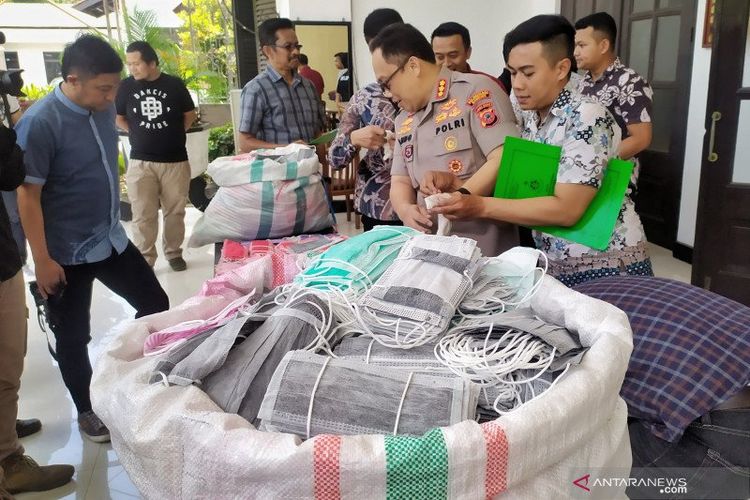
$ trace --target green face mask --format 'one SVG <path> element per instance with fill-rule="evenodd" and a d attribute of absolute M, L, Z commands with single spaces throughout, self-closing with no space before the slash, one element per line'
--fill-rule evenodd
<path fill-rule="evenodd" d="M 407 227 L 389 226 L 377 226 L 372 230 L 356 236 L 335 245 L 325 252 L 306 269 L 295 278 L 294 283 L 315 288 L 326 288 L 331 286 L 344 290 L 351 288 L 359 289 L 369 286 L 376 281 L 395 259 L 404 243 L 419 233 L 415 230 Z"/>

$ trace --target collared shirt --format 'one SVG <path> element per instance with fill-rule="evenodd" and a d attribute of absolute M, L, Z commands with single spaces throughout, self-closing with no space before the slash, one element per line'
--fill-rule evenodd
<path fill-rule="evenodd" d="M 66 96 L 59 87 L 28 109 L 17 125 L 18 143 L 25 152 L 26 183 L 42 185 L 41 201 L 47 245 L 50 256 L 61 265 L 70 265 L 99 262 L 111 256 L 113 248 L 120 254 L 127 247 L 128 239 L 119 219 L 118 137 L 114 122 L 115 114 L 114 106 L 105 111 L 93 112 L 77 105 Z"/>
<path fill-rule="evenodd" d="M 600 104 L 581 95 L 577 89 L 577 81 L 571 80 L 557 97 L 544 120 L 540 121 L 538 112 L 517 110 L 518 115 L 523 119 L 522 137 L 528 140 L 562 147 L 562 151 L 557 176 L 557 183 L 580 184 L 600 188 L 606 166 L 610 159 L 615 157 L 620 143 L 620 131 L 611 114 Z M 600 252 L 589 247 L 534 230 L 534 237 L 537 247 L 544 252 L 551 261 L 561 261 L 582 256 L 607 258 L 607 252 L 633 248 L 645 240 L 645 234 L 631 198 L 626 194 L 607 250 Z"/>
<path fill-rule="evenodd" d="M 391 175 L 408 176 L 416 191 L 425 173 L 431 170 L 441 170 L 453 173 L 461 179 L 468 179 L 485 163 L 488 154 L 503 144 L 506 136 L 518 136 L 518 130 L 508 97 L 493 80 L 482 75 L 456 72 L 442 68 L 430 101 L 425 108 L 415 113 L 400 112 L 395 121 L 396 139 Z M 476 219 L 472 221 L 458 221 L 453 223 L 453 232 L 458 235 L 477 239 L 484 256 L 494 256 L 518 244 L 518 234 L 516 226 L 507 223 Z M 423 200 L 420 193 L 417 200 Z"/>
<path fill-rule="evenodd" d="M 692 421 L 714 409 L 750 383 L 750 308 L 706 290 L 687 284 L 663 278 L 625 276 L 601 278 L 576 286 L 577 291 L 613 304 L 627 314 L 633 331 L 633 350 L 620 394 L 627 403 L 629 415 L 651 422 L 651 430 L 657 437 L 675 442 Z"/>
<path fill-rule="evenodd" d="M 623 139 L 628 137 L 627 125 L 652 122 L 653 91 L 647 81 L 632 69 L 625 66 L 617 57 L 614 62 L 606 69 L 598 79 L 594 80 L 590 71 L 586 72 L 580 80 L 579 85 L 579 90 L 584 96 L 588 96 L 605 106 L 613 116 L 620 127 Z"/>
<path fill-rule="evenodd" d="M 324 124 L 324 111 L 320 97 L 312 83 L 295 72 L 291 86 L 270 64 L 267 69 L 245 85 L 242 92 L 240 132 L 253 134 L 257 139 L 277 144 L 287 144 L 300 140 L 308 142 L 315 138 L 317 133 L 321 132 Z"/>
<path fill-rule="evenodd" d="M 378 83 L 373 83 L 355 92 L 339 123 L 338 132 L 328 151 L 328 160 L 332 168 L 343 168 L 349 164 L 356 153 L 357 147 L 352 144 L 350 138 L 351 132 L 369 125 L 376 125 L 388 131 L 394 131 L 394 120 L 398 110 L 393 102 L 384 96 Z M 355 188 L 355 203 L 359 212 L 369 217 L 380 220 L 399 220 L 392 206 L 390 200 L 391 172 L 392 156 L 385 160 L 383 147 L 376 150 L 362 150 L 365 169 L 357 169 L 357 182 Z"/>
<path fill-rule="evenodd" d="M 642 123 L 650 123 L 652 119 L 653 92 L 647 81 L 632 69 L 622 64 L 618 57 L 603 73 L 598 80 L 594 80 L 590 71 L 586 72 L 580 80 L 578 89 L 584 96 L 588 96 L 606 107 L 615 119 L 621 130 L 623 140 L 629 137 L 627 126 Z M 639 161 L 635 158 L 635 166 L 631 182 L 632 186 L 636 186 L 640 168 Z"/>

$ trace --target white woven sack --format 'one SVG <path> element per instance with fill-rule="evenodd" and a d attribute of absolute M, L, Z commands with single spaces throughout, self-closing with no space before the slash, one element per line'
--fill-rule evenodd
<path fill-rule="evenodd" d="M 283 237 L 320 231 L 333 226 L 334 222 L 324 190 L 318 158 L 310 147 L 292 143 L 286 147 L 259 151 L 251 154 L 217 159 L 209 167 L 209 173 L 221 186 L 195 226 L 187 246 L 194 248 L 228 239 L 240 241 Z"/>
<path fill-rule="evenodd" d="M 198 387 L 168 387 L 146 383 L 157 359 L 141 357 L 143 342 L 148 333 L 150 317 L 131 322 L 115 338 L 96 364 L 92 386 L 94 409 L 110 429 L 113 446 L 130 477 L 147 499 L 227 498 L 429 498 L 474 499 L 495 497 L 536 499 L 572 497 L 580 490 L 571 483 L 578 468 L 618 467 L 628 470 L 631 464 L 625 404 L 618 395 L 632 348 L 632 333 L 624 313 L 610 305 L 572 291 L 548 276 L 531 304 L 541 319 L 563 325 L 578 333 L 584 346 L 591 346 L 583 360 L 543 396 L 494 421 L 482 425 L 469 421 L 432 431 L 420 438 L 381 436 L 318 436 L 302 443 L 296 436 L 261 432 L 239 416 L 222 412 Z M 613 494 L 623 498 L 622 488 Z"/>

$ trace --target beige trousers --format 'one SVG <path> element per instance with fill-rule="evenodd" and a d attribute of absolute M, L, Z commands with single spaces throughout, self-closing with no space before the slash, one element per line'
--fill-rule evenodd
<path fill-rule="evenodd" d="M 25 300 L 23 273 L 19 271 L 14 277 L 0 283 L 0 461 L 11 455 L 24 451 L 17 437 L 15 426 L 18 409 L 18 394 L 26 349 L 27 337 L 27 312 Z"/>
<path fill-rule="evenodd" d="M 182 245 L 185 232 L 184 219 L 191 174 L 189 162 L 163 163 L 130 159 L 125 178 L 133 214 L 133 242 L 143 255 L 149 265 L 153 266 L 157 257 L 157 251 L 155 245 L 158 232 L 158 212 L 161 207 L 163 214 L 163 251 L 167 260 L 182 256 Z"/>

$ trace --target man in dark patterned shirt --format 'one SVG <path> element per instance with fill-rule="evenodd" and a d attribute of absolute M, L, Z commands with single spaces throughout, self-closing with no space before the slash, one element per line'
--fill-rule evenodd
<path fill-rule="evenodd" d="M 328 152 L 329 163 L 333 169 L 344 168 L 351 162 L 360 148 L 366 150 L 359 165 L 355 190 L 355 198 L 356 210 L 361 214 L 364 231 L 368 231 L 376 225 L 402 225 L 390 202 L 391 170 L 391 157 L 385 154 L 386 131 L 394 132 L 394 120 L 398 110 L 394 103 L 384 95 L 380 85 L 372 83 L 355 92 L 347 108 L 341 117 L 337 135 Z M 370 13 L 364 21 L 364 36 L 368 44 L 382 29 L 391 24 L 403 22 L 400 14 L 393 9 L 381 8 Z"/>
<path fill-rule="evenodd" d="M 593 98 L 606 107 L 614 117 L 622 132 L 622 140 L 618 152 L 619 157 L 626 160 L 633 159 L 651 144 L 652 132 L 651 116 L 653 92 L 647 81 L 632 69 L 624 66 L 614 52 L 617 29 L 614 19 L 604 11 L 584 17 L 576 22 L 575 49 L 574 54 L 579 69 L 586 71 L 579 85 L 579 91 L 584 95 Z M 636 159 L 635 179 L 637 179 L 638 164 Z"/>

